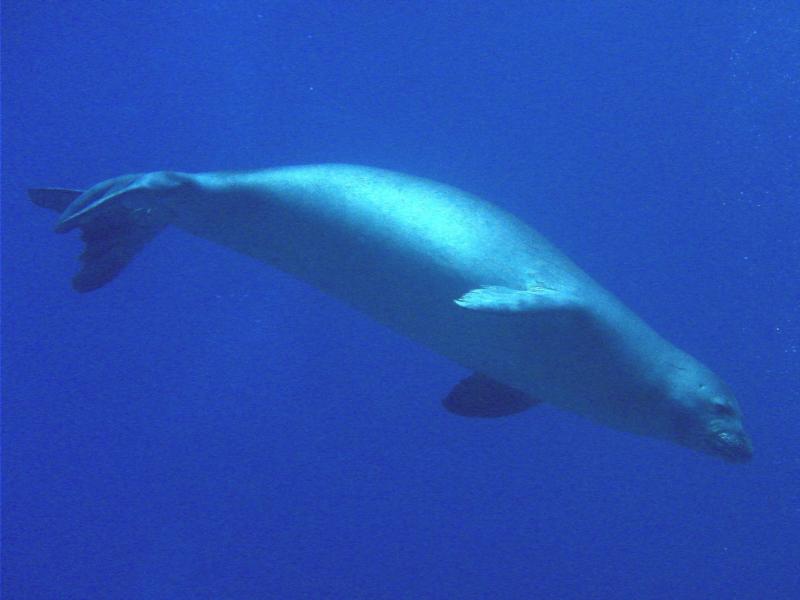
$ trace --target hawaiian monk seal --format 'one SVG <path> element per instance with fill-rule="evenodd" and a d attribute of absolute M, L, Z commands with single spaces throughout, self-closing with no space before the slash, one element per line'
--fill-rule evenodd
<path fill-rule="evenodd" d="M 123 176 L 100 183 L 85 192 L 55 189 L 30 190 L 33 202 L 62 213 L 55 230 L 62 233 L 80 227 L 85 244 L 81 269 L 72 282 L 77 291 L 86 292 L 108 283 L 165 225 L 173 225 L 295 275 L 475 372 L 455 387 L 443 403 L 452 412 L 466 416 L 495 417 L 517 413 L 541 401 L 579 413 L 614 428 L 669 440 L 737 463 L 751 458 L 751 443 L 742 428 L 740 407 L 727 387 L 710 370 L 660 336 L 530 227 L 493 205 L 447 185 L 384 170 L 350 165 L 313 165 L 237 173 L 201 173 L 157 172 Z"/>

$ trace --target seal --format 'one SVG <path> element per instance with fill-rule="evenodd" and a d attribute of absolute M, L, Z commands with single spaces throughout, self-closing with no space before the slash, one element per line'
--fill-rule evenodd
<path fill-rule="evenodd" d="M 541 401 L 581 414 L 613 428 L 667 440 L 738 463 L 752 456 L 752 446 L 742 427 L 740 406 L 724 383 L 697 360 L 666 341 L 530 227 L 498 207 L 448 185 L 385 170 L 341 163 L 277 168 L 250 172 L 186 173 L 165 171 L 121 176 L 98 184 L 86 191 L 55 189 L 30 189 L 30 197 L 36 204 L 62 213 L 55 229 L 60 233 L 79 228 L 86 246 L 73 286 L 84 293 L 109 283 L 150 239 L 168 224 L 252 257 L 304 280 L 476 373 L 457 384 L 443 402 L 450 412 L 469 417 L 499 417 L 521 412 Z"/>

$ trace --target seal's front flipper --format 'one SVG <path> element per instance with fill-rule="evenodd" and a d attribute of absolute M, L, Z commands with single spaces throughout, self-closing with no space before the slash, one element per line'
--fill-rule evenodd
<path fill-rule="evenodd" d="M 482 374 L 475 374 L 458 383 L 443 401 L 444 407 L 450 412 L 461 416 L 472 417 L 492 418 L 506 416 L 521 412 L 539 403 L 527 395 L 511 387 L 500 383 Z"/>
<path fill-rule="evenodd" d="M 178 175 L 167 173 L 153 173 L 142 175 L 128 175 L 103 182 L 84 192 L 61 189 L 29 189 L 29 197 L 35 204 L 62 213 L 56 228 L 56 232 L 65 232 L 77 227 L 81 229 L 86 247 L 80 258 L 82 263 L 81 271 L 73 278 L 73 287 L 81 293 L 99 288 L 113 279 L 130 261 L 167 223 L 167 211 L 158 202 L 159 198 L 182 182 Z"/>
<path fill-rule="evenodd" d="M 564 310 L 577 308 L 577 304 L 573 298 L 556 290 L 539 286 L 534 286 L 523 290 L 510 288 L 502 286 L 486 286 L 472 290 L 455 300 L 456 304 L 466 309 L 503 314 L 512 314 L 545 310 Z"/>

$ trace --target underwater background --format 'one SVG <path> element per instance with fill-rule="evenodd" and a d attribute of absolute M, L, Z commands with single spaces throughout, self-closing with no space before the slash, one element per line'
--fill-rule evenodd
<path fill-rule="evenodd" d="M 410 2 L 221 0 L 201 2 L 5 1 L 2 18 L 2 185 L 3 599 L 708 599 L 800 599 L 800 5 L 793 1 Z M 478 422 L 449 415 L 439 402 L 467 372 L 291 277 L 172 228 L 165 231 L 110 285 L 84 296 L 69 288 L 81 248 L 77 234 L 54 235 L 55 215 L 27 201 L 28 186 L 85 187 L 118 174 L 155 170 L 234 170 L 313 162 L 351 162 L 386 167 L 454 184 L 499 204 L 534 226 L 665 336 L 714 369 L 736 391 L 756 453 L 750 464 L 733 465 L 666 443 L 617 432 L 545 405 L 511 418 Z"/>

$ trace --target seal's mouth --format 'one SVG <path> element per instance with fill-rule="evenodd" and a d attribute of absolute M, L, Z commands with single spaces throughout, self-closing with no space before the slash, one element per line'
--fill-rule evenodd
<path fill-rule="evenodd" d="M 731 463 L 744 463 L 750 461 L 753 455 L 753 449 L 751 441 L 738 423 L 733 423 L 717 420 L 707 424 L 703 428 L 687 434 L 685 428 L 682 435 L 677 436 L 673 440 L 690 448 L 722 459 Z"/>
<path fill-rule="evenodd" d="M 715 455 L 720 457 L 729 462 L 736 463 L 741 463 L 749 461 L 752 458 L 753 452 L 752 444 L 747 435 L 742 432 L 721 431 L 714 434 L 709 440 L 710 452 Z"/>

